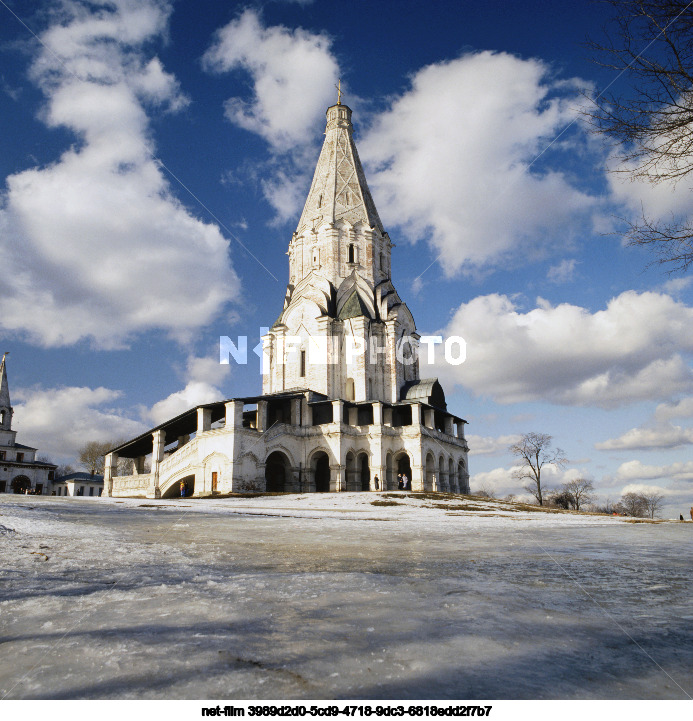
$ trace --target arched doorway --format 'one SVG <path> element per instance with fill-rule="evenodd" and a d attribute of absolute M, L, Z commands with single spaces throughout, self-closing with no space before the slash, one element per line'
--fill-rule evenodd
<path fill-rule="evenodd" d="M 162 494 L 162 498 L 172 498 L 181 497 L 180 483 L 183 482 L 185 486 L 185 497 L 189 497 L 194 494 L 195 484 L 195 475 L 193 474 L 178 479 L 171 483 L 164 493 Z"/>
<path fill-rule="evenodd" d="M 461 458 L 458 463 L 457 470 L 457 476 L 459 491 L 462 494 L 469 494 L 469 488 L 468 477 L 464 461 Z"/>
<path fill-rule="evenodd" d="M 396 472 L 395 476 L 401 474 L 406 476 L 409 482 L 409 486 L 411 489 L 412 475 L 411 464 L 409 455 L 403 451 L 395 456 Z M 397 490 L 398 484 L 398 480 L 396 476 L 393 480 L 393 488 Z"/>
<path fill-rule="evenodd" d="M 31 482 L 29 478 L 25 476 L 21 475 L 13 479 L 11 485 L 13 493 L 18 494 L 25 493 L 26 490 L 31 488 Z"/>
<path fill-rule="evenodd" d="M 446 477 L 446 471 L 444 457 L 441 455 L 439 458 L 439 468 L 438 473 L 437 486 L 436 490 L 440 492 L 444 492 L 447 490 Z"/>
<path fill-rule="evenodd" d="M 268 457 L 266 461 L 265 470 L 266 492 L 285 492 L 289 481 L 291 464 L 287 456 L 283 453 L 279 451 L 274 451 Z"/>
<path fill-rule="evenodd" d="M 357 461 L 357 468 L 359 469 L 360 481 L 360 491 L 370 491 L 370 478 L 369 459 L 366 453 L 359 454 Z"/>
<path fill-rule="evenodd" d="M 315 492 L 330 492 L 330 467 L 328 455 L 324 452 L 320 451 L 313 456 L 311 464 L 315 481 Z"/>

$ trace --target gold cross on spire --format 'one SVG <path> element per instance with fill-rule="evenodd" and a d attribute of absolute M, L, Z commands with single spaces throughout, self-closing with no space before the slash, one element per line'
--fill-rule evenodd
<path fill-rule="evenodd" d="M 341 88 L 341 77 L 338 82 L 338 85 L 335 85 L 338 91 L 338 105 L 341 105 L 341 97 L 342 93 Z"/>

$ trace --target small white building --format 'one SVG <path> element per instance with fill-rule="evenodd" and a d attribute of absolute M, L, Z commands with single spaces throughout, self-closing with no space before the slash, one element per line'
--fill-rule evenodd
<path fill-rule="evenodd" d="M 16 442 L 17 431 L 12 429 L 13 410 L 11 406 L 7 374 L 5 353 L 0 364 L 0 493 L 23 493 L 50 494 L 56 465 L 36 460 L 37 449 Z"/>
<path fill-rule="evenodd" d="M 192 409 L 113 449 L 106 457 L 104 494 L 110 496 L 168 497 L 179 495 L 183 485 L 186 495 L 260 491 L 295 492 L 381 491 L 398 488 L 397 474 L 406 474 L 412 491 L 469 492 L 468 449 L 464 434 L 465 420 L 448 410 L 443 389 L 436 378 L 420 379 L 418 353 L 419 339 L 413 316 L 395 288 L 391 275 L 392 243 L 379 218 L 354 144 L 350 109 L 339 102 L 328 109 L 325 138 L 306 203 L 288 247 L 289 280 L 281 313 L 262 340 L 265 366 L 262 395 L 222 400 Z M 124 458 L 132 461 L 130 474 L 117 475 Z"/>
<path fill-rule="evenodd" d="M 56 479 L 52 485 L 52 493 L 57 496 L 94 497 L 101 496 L 103 491 L 103 476 L 99 475 L 94 475 L 84 472 L 75 472 Z"/>

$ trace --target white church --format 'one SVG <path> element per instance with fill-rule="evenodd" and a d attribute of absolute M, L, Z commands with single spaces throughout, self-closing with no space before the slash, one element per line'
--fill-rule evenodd
<path fill-rule="evenodd" d="M 198 406 L 113 449 L 106 457 L 104 496 L 156 498 L 178 496 L 183 484 L 187 495 L 210 495 L 218 493 L 380 491 L 398 489 L 397 474 L 407 474 L 412 490 L 469 493 L 468 448 L 464 434 L 465 420 L 448 411 L 444 391 L 436 378 L 419 378 L 418 340 L 414 319 L 392 283 L 390 267 L 392 243 L 379 218 L 354 143 L 350 109 L 340 102 L 328 109 L 325 139 L 302 215 L 289 244 L 289 279 L 283 309 L 263 340 L 264 367 L 262 395 L 234 398 Z M 130 475 L 116 475 L 126 465 Z"/>
<path fill-rule="evenodd" d="M 11 405 L 6 363 L 7 353 L 4 353 L 0 365 L 0 493 L 34 493 L 40 495 L 50 494 L 55 476 L 56 465 L 36 459 L 37 449 L 17 442 L 17 431 L 12 428 L 13 409 Z"/>

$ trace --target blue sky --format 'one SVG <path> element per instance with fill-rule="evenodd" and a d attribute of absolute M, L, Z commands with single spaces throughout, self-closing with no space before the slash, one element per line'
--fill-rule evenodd
<path fill-rule="evenodd" d="M 20 438 L 57 461 L 71 461 L 85 440 L 127 438 L 197 403 L 259 392 L 259 364 L 219 366 L 218 336 L 248 336 L 251 347 L 280 311 L 288 277 L 287 246 L 302 208 L 322 138 L 325 108 L 335 102 L 338 76 L 354 114 L 356 140 L 378 211 L 395 244 L 392 279 L 414 314 L 420 333 L 459 334 L 467 340 L 468 362 L 429 370 L 444 382 L 450 408 L 470 422 L 472 487 L 517 493 L 507 446 L 525 431 L 549 432 L 571 460 L 566 470 L 547 474 L 550 487 L 575 476 L 591 477 L 603 498 L 617 499 L 624 490 L 662 489 L 670 515 L 685 511 L 693 501 L 693 369 L 693 284 L 648 265 L 647 254 L 621 245 L 618 219 L 636 217 L 643 208 L 654 217 L 684 216 L 689 208 L 689 188 L 636 184 L 606 169 L 619 167 L 615 151 L 591 133 L 581 113 L 604 88 L 627 93 L 625 80 L 591 62 L 586 36 L 601 37 L 606 8 L 581 2 L 324 2 L 221 3 L 208 1 L 31 2 L 4 0 L 0 5 L 0 118 L 4 139 L 0 168 L 4 180 L 0 210 L 0 325 Z"/>

